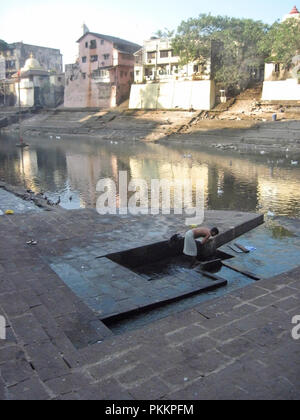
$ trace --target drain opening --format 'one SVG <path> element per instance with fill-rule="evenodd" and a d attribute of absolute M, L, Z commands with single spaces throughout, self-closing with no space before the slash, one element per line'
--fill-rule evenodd
<path fill-rule="evenodd" d="M 107 255 L 106 258 L 130 270 L 149 281 L 159 280 L 168 276 L 176 275 L 178 273 L 184 273 L 187 269 L 190 274 L 196 273 L 205 274 L 205 272 L 214 273 L 218 273 L 222 268 L 222 262 L 234 258 L 232 255 L 219 251 L 209 257 L 199 258 L 200 264 L 198 268 L 192 269 L 190 265 L 190 261 L 182 252 L 183 248 L 182 243 L 175 247 L 170 248 L 167 241 L 158 243 L 117 253 Z"/>

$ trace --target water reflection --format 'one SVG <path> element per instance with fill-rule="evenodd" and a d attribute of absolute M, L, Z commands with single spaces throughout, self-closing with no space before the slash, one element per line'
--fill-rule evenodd
<path fill-rule="evenodd" d="M 0 178 L 14 185 L 22 185 L 36 192 L 44 192 L 54 201 L 60 196 L 64 208 L 95 207 L 97 199 L 96 185 L 100 178 L 111 178 L 118 182 L 118 171 L 128 171 L 128 179 L 141 178 L 147 180 L 149 184 L 151 179 L 191 179 L 194 185 L 199 179 L 203 182 L 205 190 L 206 209 L 237 209 L 245 211 L 271 211 L 278 215 L 300 217 L 300 168 L 291 165 L 291 156 L 278 160 L 260 156 L 256 158 L 229 154 L 217 151 L 197 150 L 176 145 L 172 147 L 152 144 L 99 143 L 95 140 L 77 139 L 68 139 L 32 138 L 29 142 L 31 147 L 23 151 L 15 147 L 16 138 L 0 136 Z"/>

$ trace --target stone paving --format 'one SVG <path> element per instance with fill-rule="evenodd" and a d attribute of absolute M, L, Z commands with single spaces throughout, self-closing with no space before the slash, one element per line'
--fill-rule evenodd
<path fill-rule="evenodd" d="M 45 256 L 65 255 L 71 248 L 90 247 L 104 235 L 112 232 L 120 238 L 119 249 L 127 249 L 129 245 L 116 231 L 121 227 L 129 230 L 129 238 L 135 239 L 133 232 L 137 225 L 131 227 L 125 219 L 95 218 L 93 211 L 37 213 L 25 216 L 3 217 L 0 221 L 0 314 L 5 317 L 7 324 L 7 340 L 0 340 L 0 400 L 83 400 L 130 400 L 153 399 L 167 400 L 240 399 L 300 399 L 300 343 L 292 338 L 292 318 L 300 313 L 300 268 L 274 278 L 263 280 L 218 299 L 204 303 L 133 332 L 115 336 L 80 299 L 67 287 L 50 267 Z M 171 219 L 153 219 L 148 233 L 146 219 L 144 238 L 136 231 L 136 242 L 145 243 L 168 237 L 179 221 Z M 39 240 L 36 247 L 26 246 L 27 237 Z"/>
<path fill-rule="evenodd" d="M 30 212 L 41 212 L 42 210 L 36 206 L 35 205 L 35 204 L 29 201 L 26 201 L 5 190 L 1 188 L 0 189 L 0 217 L 1 215 L 2 217 L 6 210 L 12 210 L 17 214 L 22 214 Z"/>
<path fill-rule="evenodd" d="M 118 217 L 101 217 L 93 210 L 72 212 L 62 211 L 58 213 L 42 214 L 30 219 L 25 216 L 9 220 L 22 227 L 23 233 L 27 232 L 28 238 L 38 239 L 37 251 L 42 255 L 44 260 L 59 277 L 102 320 L 124 313 L 135 311 L 155 304 L 173 300 L 181 296 L 226 285 L 226 281 L 222 280 L 213 281 L 195 273 L 177 273 L 175 277 L 166 276 L 158 281 L 150 282 L 141 276 L 106 258 L 107 254 L 116 253 L 139 247 L 138 254 L 142 260 L 146 259 L 148 254 L 161 256 L 163 246 L 169 249 L 164 243 L 157 247 L 154 242 L 169 238 L 180 229 L 187 230 L 182 217 Z M 211 226 L 218 225 L 221 233 L 216 240 L 219 245 L 262 223 L 263 219 L 260 215 L 236 212 L 208 212 L 206 214 L 206 223 Z M 208 248 L 216 248 L 213 241 Z M 55 224 L 51 225 L 51 220 L 55 220 Z M 97 255 L 103 258 L 96 259 Z"/>

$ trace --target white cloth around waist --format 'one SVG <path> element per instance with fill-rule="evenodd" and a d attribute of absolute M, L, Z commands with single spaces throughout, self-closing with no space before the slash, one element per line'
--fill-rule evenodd
<path fill-rule="evenodd" d="M 185 238 L 184 245 L 184 249 L 183 253 L 188 256 L 196 257 L 198 254 L 197 244 L 195 239 L 193 230 L 191 230 L 186 233 Z"/>

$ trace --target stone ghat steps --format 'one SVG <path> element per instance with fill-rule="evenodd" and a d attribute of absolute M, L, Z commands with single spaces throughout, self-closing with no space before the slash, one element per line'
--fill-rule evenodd
<path fill-rule="evenodd" d="M 296 121 L 295 122 L 281 123 L 270 123 L 248 129 L 230 129 L 208 130 L 206 131 L 202 130 L 190 132 L 191 133 L 171 135 L 160 141 L 188 144 L 198 144 L 205 143 L 208 145 L 212 143 L 228 143 L 266 145 L 271 145 L 282 146 L 293 145 L 298 148 L 300 145 L 300 122 Z"/>
<path fill-rule="evenodd" d="M 152 133 L 160 133 L 162 137 L 169 132 L 176 131 L 181 127 L 189 124 L 198 114 L 194 112 L 172 112 L 168 111 L 162 112 L 152 111 L 154 112 L 138 111 L 131 112 L 127 111 L 122 112 L 116 111 L 98 111 L 100 112 L 82 111 L 53 111 L 55 112 L 42 113 L 30 119 L 23 124 L 24 130 L 38 133 L 61 134 L 100 134 L 102 138 L 113 138 L 117 140 L 121 138 L 130 139 L 132 135 L 140 140 Z"/>

